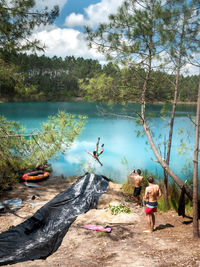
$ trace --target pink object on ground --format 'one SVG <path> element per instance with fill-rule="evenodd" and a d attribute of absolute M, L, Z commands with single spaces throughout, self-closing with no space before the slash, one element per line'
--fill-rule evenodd
<path fill-rule="evenodd" d="M 100 225 L 88 224 L 89 225 L 85 225 L 84 228 L 91 230 L 100 231 L 107 232 L 111 232 L 112 229 L 109 227 L 105 227 L 104 229 L 104 227 Z"/>

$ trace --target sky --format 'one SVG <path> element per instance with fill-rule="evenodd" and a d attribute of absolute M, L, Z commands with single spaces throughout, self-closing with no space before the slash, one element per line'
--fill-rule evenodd
<path fill-rule="evenodd" d="M 60 14 L 53 25 L 45 26 L 40 27 L 33 33 L 32 38 L 36 38 L 46 45 L 45 55 L 51 57 L 55 56 L 64 58 L 67 56 L 84 57 L 82 58 L 96 59 L 102 64 L 106 63 L 103 55 L 98 53 L 93 49 L 89 49 L 87 44 L 85 40 L 84 31 L 84 25 L 88 25 L 92 28 L 96 27 L 99 23 L 106 22 L 108 15 L 112 13 L 116 13 L 117 9 L 121 4 L 124 0 L 36 0 L 36 8 L 41 9 L 47 6 L 51 9 L 54 5 L 58 5 L 60 9 Z"/>
<path fill-rule="evenodd" d="M 84 25 L 88 25 L 89 27 L 93 29 L 99 25 L 99 23 L 108 21 L 108 15 L 112 13 L 116 13 L 118 7 L 122 4 L 123 0 L 35 0 L 37 10 L 48 6 L 50 10 L 54 5 L 58 5 L 60 9 L 60 14 L 55 21 L 53 25 L 44 26 L 40 26 L 33 34 L 31 38 L 35 38 L 39 40 L 46 45 L 45 53 L 44 54 L 49 57 L 55 56 L 65 58 L 66 56 L 70 56 L 81 57 L 91 59 L 96 59 L 102 64 L 106 63 L 104 56 L 93 49 L 89 49 L 85 39 L 84 32 Z M 199 74 L 198 68 L 188 65 L 187 68 L 189 72 L 188 75 L 195 74 Z M 41 51 L 38 55 L 42 55 Z"/>

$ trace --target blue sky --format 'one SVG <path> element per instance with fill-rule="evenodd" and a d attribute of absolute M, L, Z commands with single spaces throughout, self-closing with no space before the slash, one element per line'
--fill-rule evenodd
<path fill-rule="evenodd" d="M 95 49 L 89 49 L 85 40 L 84 31 L 84 25 L 88 25 L 91 29 L 97 27 L 100 23 L 108 21 L 109 14 L 117 12 L 118 7 L 122 4 L 123 0 L 35 0 L 37 9 L 42 9 L 47 5 L 51 9 L 54 5 L 58 5 L 60 9 L 60 14 L 53 25 L 38 27 L 40 28 L 36 29 L 31 38 L 35 38 L 39 40 L 46 45 L 45 55 L 51 57 L 55 56 L 64 58 L 67 56 L 84 57 L 82 58 L 96 59 L 102 64 L 106 63 L 104 56 L 96 51 Z M 192 66 L 188 66 L 189 74 L 199 74 L 199 69 Z"/>
<path fill-rule="evenodd" d="M 54 5 L 58 5 L 60 9 L 60 14 L 53 25 L 41 26 L 37 29 L 36 29 L 31 38 L 35 38 L 39 40 L 46 45 L 45 55 L 51 57 L 55 56 L 64 58 L 67 56 L 83 57 L 84 58 L 97 59 L 102 64 L 106 63 L 103 55 L 98 53 L 95 49 L 89 49 L 87 44 L 85 40 L 84 31 L 84 25 L 88 25 L 92 28 L 97 27 L 98 23 L 105 22 L 108 18 L 109 14 L 116 13 L 118 7 L 122 4 L 123 0 L 35 0 L 36 4 L 36 9 L 41 9 L 47 6 L 51 9 Z"/>
<path fill-rule="evenodd" d="M 99 0 L 67 0 L 65 4 L 60 13 L 60 15 L 56 20 L 56 25 L 63 28 L 63 26 L 66 16 L 69 16 L 71 13 L 82 14 L 84 13 L 84 8 L 86 8 L 91 5 L 94 5 L 100 2 Z"/>

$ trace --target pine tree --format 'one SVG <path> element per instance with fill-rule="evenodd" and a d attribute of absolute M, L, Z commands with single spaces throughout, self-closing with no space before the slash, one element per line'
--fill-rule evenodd
<path fill-rule="evenodd" d="M 35 0 L 15 0 L 11 1 L 3 0 L 0 3 L 0 49 L 3 51 L 14 52 L 23 50 L 38 49 L 43 49 L 44 45 L 37 40 L 31 40 L 27 38 L 32 34 L 35 27 L 40 25 L 44 25 L 51 24 L 59 14 L 59 10 L 58 6 L 54 6 L 54 8 L 49 12 L 47 7 L 41 11 L 34 9 L 35 4 Z"/>
<path fill-rule="evenodd" d="M 166 1 L 165 6 L 162 10 L 163 14 L 167 14 L 164 21 L 166 21 L 165 30 L 160 32 L 165 45 L 166 46 L 165 51 L 168 52 L 169 57 L 168 60 L 169 64 L 173 71 L 176 75 L 176 79 L 173 83 L 174 91 L 173 103 L 171 115 L 167 148 L 166 162 L 168 166 L 170 162 L 170 156 L 172 144 L 172 139 L 175 114 L 176 107 L 179 96 L 179 86 L 181 75 L 181 71 L 184 67 L 193 57 L 194 53 L 200 52 L 199 46 L 200 42 L 199 36 L 198 36 L 200 21 L 198 7 L 199 9 L 199 1 L 188 1 L 184 0 L 178 1 L 170 1 Z M 164 198 L 166 206 L 169 207 L 167 196 L 167 189 L 168 175 L 165 169 L 164 171 Z"/>
<path fill-rule="evenodd" d="M 59 14 L 59 10 L 58 6 L 54 6 L 54 8 L 49 12 L 47 7 L 41 11 L 35 9 L 35 0 L 11 0 L 13 1 L 2 0 L 0 3 L 0 59 L 1 63 L 0 70 L 0 94 L 4 94 L 5 90 L 6 92 L 9 87 L 8 93 L 12 95 L 17 92 L 21 92 L 26 95 L 27 92 L 35 91 L 35 87 L 31 86 L 29 87 L 24 84 L 22 75 L 18 73 L 18 67 L 13 64 L 10 59 L 12 55 L 17 53 L 20 51 L 32 50 L 33 51 L 40 50 L 44 50 L 46 44 L 42 44 L 36 39 L 32 40 L 28 37 L 32 34 L 34 29 L 40 25 L 44 25 L 51 24 Z"/>
<path fill-rule="evenodd" d="M 170 168 L 168 163 L 163 158 L 159 151 L 158 147 L 154 142 L 152 133 L 147 121 L 146 114 L 146 104 L 148 101 L 147 96 L 152 84 L 152 72 L 154 69 L 163 67 L 161 55 L 163 51 L 166 51 L 166 44 L 174 43 L 180 39 L 173 32 L 169 31 L 171 24 L 171 18 L 172 14 L 165 4 L 162 6 L 162 1 L 154 0 L 144 0 L 140 1 L 132 0 L 124 2 L 116 14 L 109 17 L 109 23 L 99 25 L 98 29 L 92 32 L 88 27 L 86 30 L 88 37 L 89 46 L 94 45 L 98 50 L 106 55 L 108 59 L 116 58 L 122 60 L 127 63 L 128 62 L 134 63 L 134 66 L 139 66 L 145 70 L 143 78 L 143 85 L 141 88 L 141 111 L 140 116 L 142 125 L 147 137 L 152 150 L 158 162 L 163 168 L 181 188 L 184 184 L 184 183 Z M 189 187 L 185 185 L 186 192 L 189 198 L 192 199 L 192 192 Z M 182 49 L 181 54 L 186 53 L 187 50 Z M 185 35 L 184 31 L 181 32 Z"/>
<path fill-rule="evenodd" d="M 61 111 L 55 116 L 51 116 L 47 122 L 42 124 L 40 128 L 36 129 L 31 133 L 26 133 L 25 128 L 16 122 L 5 120 L 7 119 L 0 115 L 0 186 L 3 187 L 8 183 L 17 182 L 16 178 L 20 178 L 20 174 L 31 168 L 34 169 L 37 163 L 43 164 L 50 159 L 56 158 L 58 153 L 64 153 L 68 149 L 83 127 L 85 118 L 84 116 L 76 117 L 73 115 Z"/>

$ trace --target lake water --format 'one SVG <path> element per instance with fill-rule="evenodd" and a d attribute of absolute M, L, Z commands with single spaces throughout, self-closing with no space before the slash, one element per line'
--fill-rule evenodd
<path fill-rule="evenodd" d="M 41 123 L 47 120 L 48 116 L 56 114 L 59 109 L 74 114 L 84 114 L 88 117 L 84 127 L 81 133 L 76 139 L 71 148 L 63 155 L 59 155 L 58 159 L 52 162 L 53 174 L 66 176 L 81 175 L 88 171 L 92 171 L 98 174 L 104 175 L 119 183 L 123 183 L 132 168 L 140 168 L 142 171 L 147 170 L 158 176 L 162 176 L 163 171 L 159 164 L 155 162 L 155 158 L 150 148 L 146 143 L 147 141 L 146 136 L 137 136 L 137 131 L 143 128 L 137 124 L 135 112 L 140 110 L 139 104 L 128 104 L 128 114 L 121 105 L 114 105 L 112 110 L 108 111 L 115 113 L 122 113 L 128 115 L 125 117 L 118 117 L 104 114 L 100 112 L 103 104 L 93 103 L 65 102 L 47 102 L 45 103 L 8 103 L 0 104 L 0 114 L 11 120 L 16 120 L 26 127 L 26 132 L 30 133 L 34 129 L 39 128 Z M 170 165 L 173 171 L 183 179 L 188 179 L 188 172 L 183 171 L 184 165 L 193 159 L 194 135 L 194 126 L 187 115 L 195 115 L 196 107 L 192 105 L 179 105 L 177 110 L 175 122 L 171 159 Z M 155 116 L 150 123 L 156 139 L 161 135 L 163 140 L 164 136 L 168 137 L 168 131 L 165 127 L 167 118 L 161 120 L 160 113 L 161 105 L 149 105 L 147 108 L 148 112 L 153 112 Z M 89 155 L 84 150 L 93 151 L 98 137 L 101 137 L 100 144 L 104 143 L 104 153 L 99 157 L 103 164 L 102 167 Z M 181 140 L 184 140 L 191 149 L 187 151 L 187 155 L 179 155 L 178 151 Z M 184 134 L 179 135 L 180 129 L 184 129 Z M 130 114 L 135 117 L 132 119 L 127 118 Z M 189 172 L 193 171 L 191 166 Z M 161 149 L 163 152 L 163 145 Z"/>

